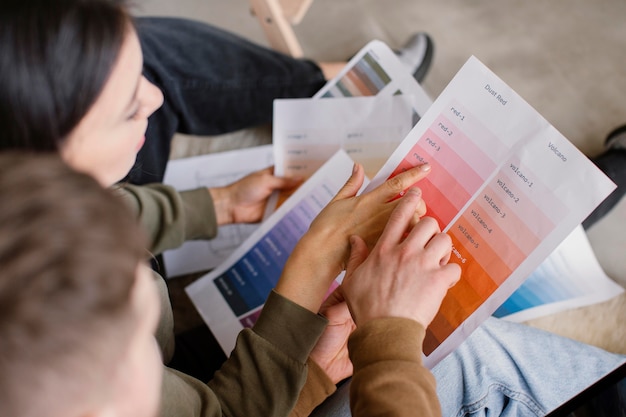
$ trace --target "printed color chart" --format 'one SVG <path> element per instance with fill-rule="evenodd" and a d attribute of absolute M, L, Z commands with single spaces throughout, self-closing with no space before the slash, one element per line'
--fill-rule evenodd
<path fill-rule="evenodd" d="M 452 239 L 453 247 L 450 262 L 458 263 L 462 270 L 461 280 L 447 294 L 433 323 L 428 327 L 424 345 L 424 364 L 430 368 L 453 350 L 477 327 L 499 307 L 546 258 L 615 187 L 600 170 L 509 87 L 472 56 L 397 148 L 363 192 L 371 190 L 392 176 L 410 167 L 427 162 L 433 166 L 430 174 L 418 184 L 428 207 L 428 213 Z M 240 330 L 256 321 L 267 295 L 279 278 L 281 269 L 295 244 L 315 216 L 328 202 L 349 176 L 353 162 L 344 151 L 339 151 L 307 181 L 272 215 L 220 266 L 188 287 L 187 293 L 226 353 L 231 351 Z M 399 90 L 398 80 L 392 76 L 392 82 L 383 89 L 387 92 Z M 398 59 L 387 49 L 382 48 L 380 55 L 390 53 L 391 62 Z"/>
<path fill-rule="evenodd" d="M 340 79 L 336 83 L 331 89 L 322 96 L 323 98 L 340 97 L 375 96 L 386 86 L 391 82 L 391 78 L 384 70 L 378 62 L 373 58 L 372 54 L 368 52 Z"/>
<path fill-rule="evenodd" d="M 322 208 L 330 201 L 334 194 L 323 186 L 319 186 L 310 193 L 307 197 L 291 210 L 270 230 L 260 239 L 238 260 L 221 275 L 213 280 L 215 284 L 234 313 L 240 320 L 243 327 L 251 327 L 256 321 L 260 308 L 265 302 L 271 290 L 275 286 L 288 257 L 298 241 L 307 230 L 310 224 Z"/>
<path fill-rule="evenodd" d="M 428 208 L 427 214 L 438 221 L 441 229 L 449 234 L 453 243 L 451 260 L 462 267 L 461 279 L 447 294 L 437 315 L 427 330 L 424 346 L 427 366 L 432 366 L 453 349 L 506 299 L 539 264 L 615 186 L 595 166 L 515 93 L 477 60 L 472 57 L 404 141 L 373 180 L 369 188 L 411 167 L 427 162 L 433 167 L 431 173 L 417 185 L 421 189 Z M 591 195 L 591 202 L 582 203 L 576 196 L 582 193 Z"/>
<path fill-rule="evenodd" d="M 431 99 L 391 49 L 381 41 L 375 40 L 365 45 L 348 63 L 340 73 L 315 94 L 314 99 L 326 98 L 387 96 L 402 95 L 410 97 L 413 102 L 413 125 L 416 124 L 432 103 Z"/>
<path fill-rule="evenodd" d="M 419 184 L 428 208 L 427 215 L 437 219 L 442 230 L 447 229 L 453 241 L 454 255 L 463 269 L 461 281 L 451 290 L 433 324 L 428 328 L 423 352 L 428 355 L 482 304 L 511 274 L 530 254 L 535 247 L 554 229 L 556 222 L 567 214 L 567 210 L 559 200 L 551 201 L 550 214 L 556 221 L 547 217 L 518 184 L 530 188 L 546 188 L 538 177 L 524 183 L 517 174 L 532 171 L 515 159 L 501 166 L 481 149 L 489 149 L 492 155 L 501 155 L 508 150 L 485 126 L 475 125 L 473 131 L 486 139 L 485 146 L 480 147 L 470 140 L 463 129 L 463 122 L 477 119 L 469 111 L 453 102 L 429 127 L 391 176 L 427 161 L 433 166 L 432 174 Z M 525 219 L 532 219 L 532 223 L 525 225 Z"/>
<path fill-rule="evenodd" d="M 345 152 L 340 150 L 292 195 L 278 210 L 262 223 L 256 231 L 221 265 L 186 288 L 187 292 L 203 319 L 209 326 L 224 352 L 231 352 L 234 347 L 237 335 L 243 328 L 252 327 L 257 320 L 267 297 L 278 281 L 285 263 L 299 239 L 306 231 L 312 221 L 336 194 L 349 176 L 354 162 Z"/>

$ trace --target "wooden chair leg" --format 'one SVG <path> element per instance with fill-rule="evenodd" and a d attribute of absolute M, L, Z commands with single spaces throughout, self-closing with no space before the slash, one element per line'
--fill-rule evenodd
<path fill-rule="evenodd" d="M 296 37 L 291 25 L 299 23 L 313 0 L 250 0 L 251 7 L 253 12 L 259 21 L 271 47 L 274 49 L 297 58 L 302 57 L 303 53 L 299 42 Z"/>
<path fill-rule="evenodd" d="M 308 10 L 314 0 L 279 0 L 283 13 L 285 17 L 291 24 L 293 26 L 297 25 L 302 19 Z"/>

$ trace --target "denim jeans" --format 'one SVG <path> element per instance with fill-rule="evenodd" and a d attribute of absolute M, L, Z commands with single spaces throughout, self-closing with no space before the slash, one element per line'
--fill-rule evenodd
<path fill-rule="evenodd" d="M 144 57 L 144 76 L 162 90 L 164 97 L 164 105 L 150 117 L 145 144 L 138 156 L 137 161 L 126 180 L 138 184 L 162 181 L 170 150 L 171 139 L 176 132 L 197 135 L 217 135 L 272 122 L 272 104 L 275 98 L 291 98 L 310 97 L 324 85 L 325 79 L 319 67 L 311 61 L 293 58 L 263 47 L 204 23 L 184 19 L 183 18 L 137 18 L 135 22 Z"/>
<path fill-rule="evenodd" d="M 496 416 L 507 417 L 543 416 L 625 361 L 625 357 L 524 325 L 491 318 L 482 325 L 457 349 L 434 367 L 432 371 L 437 381 L 437 391 L 444 417 L 477 416 L 492 417 Z M 315 410 L 312 417 L 350 417 L 349 402 L 349 381 L 340 386 L 335 394 Z"/>

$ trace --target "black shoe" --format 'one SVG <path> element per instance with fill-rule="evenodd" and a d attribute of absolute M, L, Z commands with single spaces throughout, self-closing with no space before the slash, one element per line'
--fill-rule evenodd
<path fill-rule="evenodd" d="M 589 228 L 613 209 L 621 200 L 626 193 L 626 124 L 613 130 L 607 137 L 605 141 L 605 151 L 591 160 L 596 164 L 596 166 L 601 170 L 617 185 L 617 189 L 612 192 L 582 223 L 585 230 Z"/>
<path fill-rule="evenodd" d="M 608 150 L 613 149 L 617 149 L 626 150 L 626 124 L 615 129 L 610 133 L 607 136 L 605 140 L 605 148 Z"/>
<path fill-rule="evenodd" d="M 412 35 L 400 50 L 395 51 L 398 57 L 412 73 L 414 78 L 420 83 L 422 82 L 430 67 L 434 52 L 434 44 L 429 35 L 423 32 L 419 32 Z"/>

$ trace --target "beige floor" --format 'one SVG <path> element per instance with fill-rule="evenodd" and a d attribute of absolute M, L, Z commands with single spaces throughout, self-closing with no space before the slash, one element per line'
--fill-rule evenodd
<path fill-rule="evenodd" d="M 432 68 L 424 83 L 426 90 L 435 98 L 470 55 L 475 55 L 511 86 L 586 154 L 595 155 L 601 151 L 603 138 L 615 126 L 626 123 L 626 27 L 623 23 L 626 17 L 626 3 L 622 0 L 553 0 L 549 1 L 507 0 L 496 2 L 485 0 L 443 0 L 438 2 L 411 0 L 316 0 L 301 24 L 295 28 L 306 55 L 319 61 L 342 60 L 350 56 L 368 41 L 377 38 L 396 48 L 414 31 L 424 30 L 431 34 L 436 44 L 436 53 Z M 605 303 L 536 320 L 531 324 L 626 355 L 626 295 Z M 164 15 L 188 17 L 206 21 L 263 44 L 265 40 L 258 24 L 250 14 L 247 0 L 135 0 L 138 15 Z M 608 274 L 622 285 L 626 287 L 626 200 L 588 233 L 595 252 Z M 177 138 L 176 156 L 217 150 L 231 139 L 213 141 Z M 247 145 L 259 141 L 267 141 L 267 130 L 238 133 L 238 140 Z"/>

